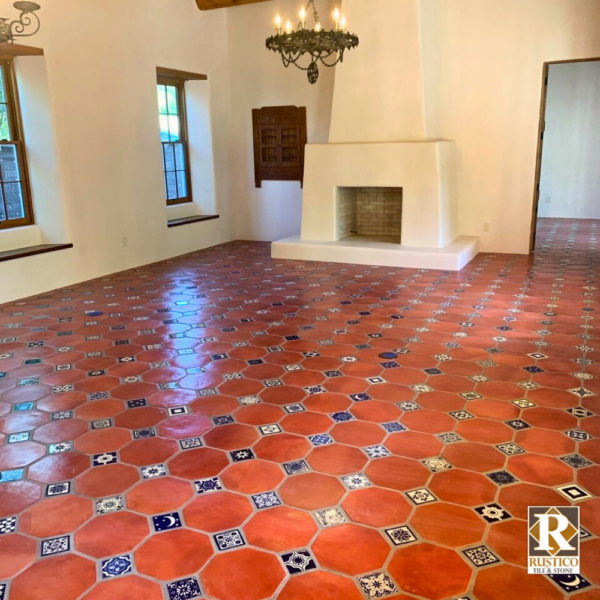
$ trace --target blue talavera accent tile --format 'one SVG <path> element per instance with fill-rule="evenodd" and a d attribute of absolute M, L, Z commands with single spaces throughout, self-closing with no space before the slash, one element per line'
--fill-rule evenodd
<path fill-rule="evenodd" d="M 24 473 L 24 469 L 16 469 L 10 470 L 0 472 L 0 483 L 19 480 L 23 478 Z"/>

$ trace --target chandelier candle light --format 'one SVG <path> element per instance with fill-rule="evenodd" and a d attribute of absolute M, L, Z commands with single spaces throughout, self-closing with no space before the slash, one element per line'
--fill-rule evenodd
<path fill-rule="evenodd" d="M 37 3 L 29 1 L 22 0 L 14 3 L 13 6 L 21 12 L 18 20 L 9 21 L 9 19 L 0 17 L 0 46 L 7 47 L 11 47 L 14 43 L 14 37 L 28 37 L 37 33 L 40 28 L 40 20 L 36 13 L 41 7 Z M 34 28 L 26 33 L 25 31 L 30 25 Z"/>
<path fill-rule="evenodd" d="M 266 40 L 266 48 L 280 53 L 285 67 L 293 64 L 298 68 L 307 72 L 309 82 L 313 84 L 317 82 L 319 75 L 318 61 L 330 68 L 343 61 L 344 51 L 356 48 L 359 43 L 359 37 L 346 31 L 346 18 L 341 16 L 337 7 L 334 12 L 335 30 L 323 30 L 315 4 L 315 0 L 309 0 L 306 8 L 302 7 L 300 14 L 300 21 L 295 31 L 289 19 L 286 21 L 285 32 L 282 28 L 282 20 L 279 14 L 275 17 L 276 34 Z M 312 6 L 315 25 L 313 29 L 306 29 L 307 10 Z M 306 53 L 311 57 L 310 63 L 306 68 L 297 63 Z"/>

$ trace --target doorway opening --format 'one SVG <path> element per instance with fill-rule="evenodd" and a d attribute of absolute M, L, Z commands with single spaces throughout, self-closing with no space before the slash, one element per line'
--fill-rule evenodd
<path fill-rule="evenodd" d="M 539 129 L 530 248 L 531 253 L 536 250 L 538 227 L 544 231 L 561 220 L 570 219 L 595 221 L 600 224 L 600 58 L 549 62 L 544 64 Z"/>

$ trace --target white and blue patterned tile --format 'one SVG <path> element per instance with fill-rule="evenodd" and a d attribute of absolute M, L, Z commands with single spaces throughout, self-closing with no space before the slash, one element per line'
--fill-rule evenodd
<path fill-rule="evenodd" d="M 131 556 L 127 554 L 104 560 L 102 560 L 101 566 L 102 578 L 104 579 L 111 578 L 126 574 L 131 573 L 133 565 Z"/>
<path fill-rule="evenodd" d="M 239 529 L 235 529 L 215 534 L 213 538 L 219 551 L 230 550 L 228 549 L 240 547 L 245 545 L 245 541 Z"/>
<path fill-rule="evenodd" d="M 249 447 L 245 449 L 241 449 L 233 451 L 229 453 L 233 461 L 234 462 L 238 462 L 255 459 L 255 456 L 253 452 Z"/>
<path fill-rule="evenodd" d="M 46 488 L 46 496 L 53 496 L 66 494 L 70 493 L 71 488 L 71 484 L 70 480 L 65 482 L 60 482 L 48 484 Z"/>
<path fill-rule="evenodd" d="M 182 524 L 180 516 L 178 512 L 172 512 L 151 517 L 155 531 L 158 532 L 175 529 L 182 527 Z"/>
<path fill-rule="evenodd" d="M 417 539 L 412 530 L 407 526 L 401 526 L 384 530 L 394 545 L 398 546 L 403 545 L 417 541 Z"/>
<path fill-rule="evenodd" d="M 56 538 L 45 539 L 41 541 L 41 556 L 47 556 L 67 552 L 70 550 L 71 545 L 69 536 L 54 537 Z"/>
<path fill-rule="evenodd" d="M 326 445 L 334 443 L 333 438 L 327 434 L 317 434 L 315 435 L 309 436 L 309 439 L 314 446 L 319 446 Z"/>
<path fill-rule="evenodd" d="M 68 452 L 72 450 L 72 441 L 67 441 L 65 442 L 61 442 L 49 445 L 48 450 L 49 454 L 54 454 Z"/>
<path fill-rule="evenodd" d="M 155 465 L 151 465 L 143 467 L 140 469 L 143 479 L 151 479 L 166 476 L 167 473 L 165 465 L 161 464 L 157 464 Z"/>
<path fill-rule="evenodd" d="M 391 455 L 391 453 L 384 445 L 378 444 L 380 445 L 375 445 L 364 448 L 365 451 L 370 458 L 374 459 L 386 457 Z"/>
<path fill-rule="evenodd" d="M 329 508 L 317 511 L 316 510 L 314 514 L 318 522 L 324 527 L 328 527 L 346 523 L 348 520 L 342 511 L 339 508 L 333 507 Z"/>
<path fill-rule="evenodd" d="M 100 515 L 114 512 L 119 511 L 124 509 L 124 504 L 122 496 L 118 495 L 119 496 L 114 496 L 96 500 L 96 512 Z"/>
<path fill-rule="evenodd" d="M 378 572 L 372 574 L 363 576 L 358 578 L 358 583 L 365 595 L 369 598 L 380 598 L 399 592 L 389 575 L 384 572 Z"/>
<path fill-rule="evenodd" d="M 304 460 L 297 460 L 299 461 L 294 461 L 286 463 L 283 463 L 283 466 L 288 475 L 294 475 L 309 472 L 309 468 L 307 464 Z"/>
<path fill-rule="evenodd" d="M 118 462 L 118 457 L 116 452 L 105 452 L 105 453 L 93 455 L 93 466 L 104 466 Z"/>
<path fill-rule="evenodd" d="M 28 432 L 23 432 L 12 434 L 9 435 L 7 441 L 9 444 L 22 442 L 27 441 L 30 439 L 31 432 L 27 431 Z"/>
<path fill-rule="evenodd" d="M 218 477 L 211 477 L 198 480 L 194 482 L 195 489 L 198 494 L 204 494 L 211 493 L 223 490 L 223 486 L 222 483 Z"/>
<path fill-rule="evenodd" d="M 169 600 L 190 600 L 201 596 L 201 590 L 197 579 L 193 577 L 190 577 L 167 584 L 167 592 Z"/>
<path fill-rule="evenodd" d="M 282 431 L 278 424 L 272 424 L 270 425 L 260 426 L 259 428 L 262 434 L 266 436 L 275 434 L 283 432 Z"/>
<path fill-rule="evenodd" d="M 276 492 L 272 491 L 259 494 L 253 495 L 252 496 L 253 501 L 257 509 L 261 509 L 268 508 L 275 506 L 281 505 L 282 503 L 279 497 Z"/>
<path fill-rule="evenodd" d="M 346 486 L 351 490 L 361 489 L 372 485 L 369 479 L 365 475 L 361 473 L 357 473 L 341 477 L 341 479 Z"/>
<path fill-rule="evenodd" d="M 281 559 L 287 571 L 291 574 L 302 573 L 317 568 L 317 566 L 314 558 L 308 550 L 299 550 L 282 554 Z"/>

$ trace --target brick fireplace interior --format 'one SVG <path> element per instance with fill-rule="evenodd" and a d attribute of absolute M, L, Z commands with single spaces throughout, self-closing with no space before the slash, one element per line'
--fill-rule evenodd
<path fill-rule="evenodd" d="M 339 187 L 338 192 L 338 227 L 339 239 L 359 235 L 379 238 L 388 242 L 401 243 L 402 205 L 402 187 Z"/>

